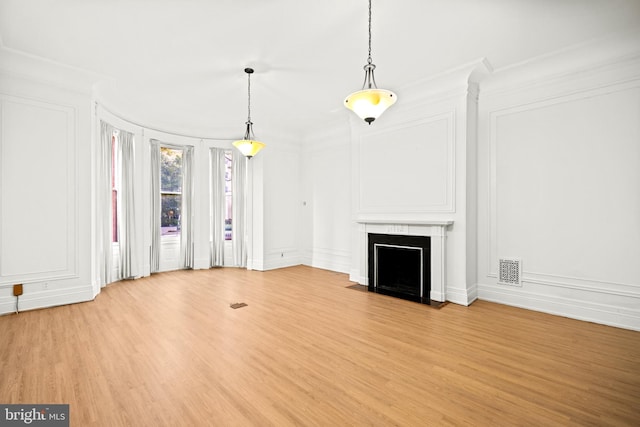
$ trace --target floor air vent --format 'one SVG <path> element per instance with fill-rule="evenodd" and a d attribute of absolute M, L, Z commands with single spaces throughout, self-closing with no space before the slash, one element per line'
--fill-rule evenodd
<path fill-rule="evenodd" d="M 234 304 L 230 304 L 230 306 L 232 309 L 236 309 L 244 307 L 248 306 L 247 305 L 246 303 L 232 303 Z"/>
<path fill-rule="evenodd" d="M 521 286 L 521 275 L 522 271 L 521 264 L 521 260 L 517 259 L 511 259 L 503 258 L 499 260 L 499 272 L 498 283 L 507 285 L 516 286 Z"/>

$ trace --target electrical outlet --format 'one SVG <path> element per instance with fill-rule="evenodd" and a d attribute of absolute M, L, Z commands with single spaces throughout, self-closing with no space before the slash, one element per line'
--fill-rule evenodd
<path fill-rule="evenodd" d="M 284 253 L 281 253 L 281 258 L 284 257 Z"/>
<path fill-rule="evenodd" d="M 14 285 L 13 286 L 13 295 L 17 297 L 23 294 L 23 285 L 21 284 L 16 284 Z"/>
<path fill-rule="evenodd" d="M 43 285 L 43 290 L 48 290 L 49 286 L 48 282 L 44 282 Z"/>

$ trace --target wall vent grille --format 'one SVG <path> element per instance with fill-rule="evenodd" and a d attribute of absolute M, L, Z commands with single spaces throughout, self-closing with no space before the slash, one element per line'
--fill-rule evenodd
<path fill-rule="evenodd" d="M 499 270 L 498 283 L 506 285 L 517 286 L 521 286 L 521 280 L 522 268 L 520 259 L 506 258 L 500 258 L 499 261 Z"/>

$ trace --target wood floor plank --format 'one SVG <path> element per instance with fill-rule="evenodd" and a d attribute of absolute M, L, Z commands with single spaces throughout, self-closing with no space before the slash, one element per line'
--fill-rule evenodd
<path fill-rule="evenodd" d="M 95 301 L 0 317 L 0 403 L 69 403 L 72 426 L 312 425 L 609 425 L 640 426 L 640 333 L 481 301 L 465 307 L 449 303 L 441 309 L 353 289 L 346 275 L 302 266 L 266 272 L 226 269 L 161 273 L 144 279 L 116 283 L 105 288 Z M 246 303 L 245 307 L 232 309 L 233 303 Z"/>

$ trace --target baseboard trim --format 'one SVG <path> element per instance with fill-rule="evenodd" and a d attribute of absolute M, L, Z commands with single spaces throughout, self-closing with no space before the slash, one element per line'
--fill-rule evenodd
<path fill-rule="evenodd" d="M 317 260 L 307 264 L 312 267 L 341 273 L 348 274 L 350 270 L 350 266 L 340 262 L 331 261 L 323 260 L 319 261 Z"/>
<path fill-rule="evenodd" d="M 504 289 L 498 286 L 486 285 L 479 285 L 479 299 L 565 317 L 585 321 L 621 328 L 640 331 L 640 310 L 628 307 L 623 307 L 589 301 L 584 301 L 576 299 L 569 299 L 553 295 L 535 294 L 512 288 Z"/>
<path fill-rule="evenodd" d="M 88 285 L 61 289 L 28 293 L 20 297 L 19 302 L 19 312 L 84 302 L 91 301 L 95 298 L 93 294 L 94 290 L 92 284 Z M 15 313 L 15 297 L 11 296 L 0 299 L 0 315 L 4 314 Z"/>
<path fill-rule="evenodd" d="M 468 306 L 474 301 L 478 298 L 477 285 L 473 285 L 469 288 L 452 286 L 449 284 L 447 284 L 446 289 L 446 298 L 444 300 L 461 305 Z"/>

